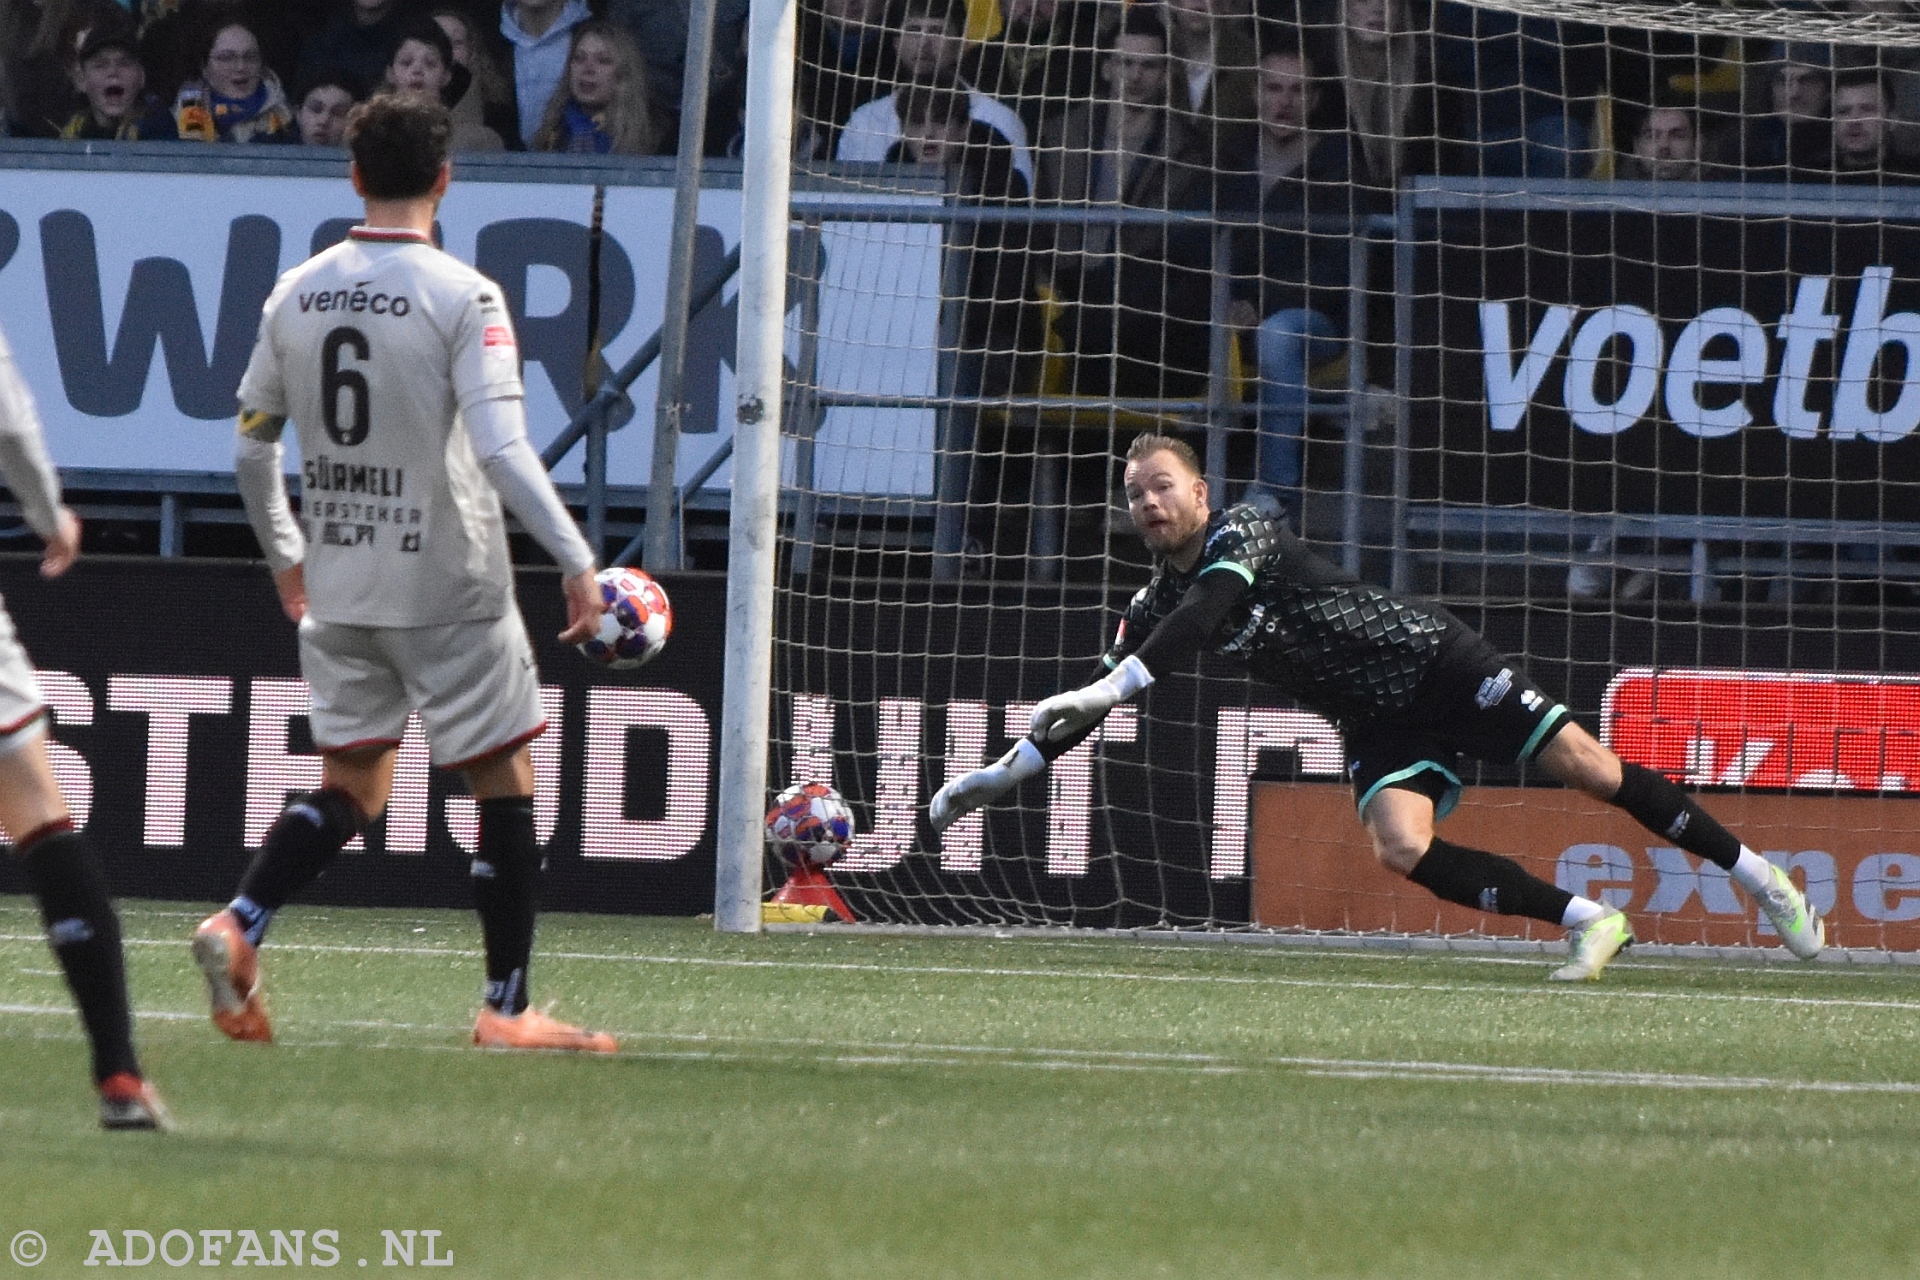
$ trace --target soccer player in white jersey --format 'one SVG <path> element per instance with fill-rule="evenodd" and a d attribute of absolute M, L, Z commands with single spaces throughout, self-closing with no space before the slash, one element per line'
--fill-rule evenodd
<path fill-rule="evenodd" d="M 346 128 L 353 184 L 366 203 L 366 221 L 342 242 L 282 276 L 266 303 L 255 351 L 241 384 L 236 479 L 286 612 L 298 625 L 302 671 L 312 691 L 311 733 L 323 756 L 322 788 L 289 800 L 229 905 L 197 928 L 192 950 L 209 986 L 214 1023 L 234 1040 L 271 1040 L 256 953 L 274 914 L 388 804 L 398 743 L 410 710 L 420 712 L 435 764 L 463 772 L 480 808 L 480 840 L 471 875 L 486 951 L 486 994 L 472 1037 L 482 1047 L 615 1051 L 613 1037 L 568 1026 L 529 1006 L 527 981 L 540 861 L 533 820 L 534 775 L 527 743 L 546 729 L 534 659 L 514 595 L 501 501 L 560 564 L 568 613 L 567 644 L 590 636 L 603 609 L 589 549 L 527 439 L 517 345 L 498 285 L 433 246 L 430 233 L 449 180 L 449 116 L 439 104 L 381 95 L 355 109 Z M 301 519 L 294 520 L 283 481 L 280 436 L 288 419 L 297 427 L 303 471 Z"/>
<path fill-rule="evenodd" d="M 32 665 L 0 603 L 0 822 L 39 904 L 50 943 L 74 995 L 90 1044 L 102 1126 L 113 1130 L 170 1128 L 168 1115 L 152 1085 L 143 1079 L 133 1046 L 120 931 L 98 860 L 75 825 L 52 771 L 45 740 L 47 708 Z M 80 553 L 80 526 L 73 513 L 62 504 L 60 483 L 46 453 L 36 408 L 15 367 L 9 347 L 0 336 L 0 473 L 20 504 L 27 523 L 47 544 L 40 571 L 50 579 L 65 573 Z"/>

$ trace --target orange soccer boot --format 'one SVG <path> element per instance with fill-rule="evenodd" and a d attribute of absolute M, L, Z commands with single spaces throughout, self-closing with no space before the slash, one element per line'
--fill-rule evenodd
<path fill-rule="evenodd" d="M 121 1072 L 110 1076 L 99 1085 L 101 1126 L 109 1130 L 149 1130 L 170 1131 L 174 1127 L 170 1114 L 151 1083 L 130 1072 Z"/>
<path fill-rule="evenodd" d="M 484 1006 L 475 1021 L 472 1043 L 483 1048 L 525 1050 L 558 1050 L 610 1054 L 618 1051 L 615 1038 L 605 1032 L 589 1032 L 553 1018 L 543 1011 L 530 1007 L 519 1014 L 510 1016 Z"/>
<path fill-rule="evenodd" d="M 207 982 L 213 1023 L 230 1038 L 238 1041 L 271 1042 L 272 1032 L 261 990 L 256 951 L 230 911 L 222 909 L 198 925 L 192 940 L 193 956 Z"/>

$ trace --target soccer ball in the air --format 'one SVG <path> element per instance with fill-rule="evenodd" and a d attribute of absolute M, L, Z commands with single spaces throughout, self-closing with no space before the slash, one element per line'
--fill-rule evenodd
<path fill-rule="evenodd" d="M 600 618 L 598 634 L 578 644 L 581 653 L 598 664 L 615 669 L 635 669 L 656 657 L 665 645 L 672 628 L 672 608 L 665 592 L 655 580 L 639 569 L 611 568 L 600 571 L 595 577 L 608 610 Z"/>
<path fill-rule="evenodd" d="M 853 836 L 854 825 L 851 811 L 844 799 L 829 785 L 816 782 L 793 785 L 779 795 L 765 819 L 766 840 L 775 850 L 794 862 L 805 862 L 817 867 L 833 863 L 846 853 Z"/>

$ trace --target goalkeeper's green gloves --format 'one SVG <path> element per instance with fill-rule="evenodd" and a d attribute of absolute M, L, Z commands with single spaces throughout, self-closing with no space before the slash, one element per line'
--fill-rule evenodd
<path fill-rule="evenodd" d="M 1137 655 L 1130 655 L 1103 678 L 1081 688 L 1052 696 L 1039 703 L 1032 712 L 1030 726 L 1035 740 L 1045 742 L 1059 742 L 1094 726 L 1116 705 L 1151 685 L 1155 678 Z"/>
<path fill-rule="evenodd" d="M 928 815 L 936 832 L 943 832 L 963 815 L 990 803 L 1022 781 L 1044 771 L 1048 762 L 1031 740 L 1023 739 L 998 761 L 968 773 L 946 784 L 932 799 Z"/>

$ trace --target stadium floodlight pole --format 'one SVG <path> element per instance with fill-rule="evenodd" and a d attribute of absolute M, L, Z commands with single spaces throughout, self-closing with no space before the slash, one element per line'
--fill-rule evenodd
<path fill-rule="evenodd" d="M 690 323 L 694 254 L 703 167 L 712 50 L 717 0 L 691 0 L 681 106 L 675 200 L 671 231 L 652 462 L 647 501 L 645 567 L 655 571 L 680 569 L 682 560 L 675 500 L 675 482 L 682 421 L 687 339 Z"/>
<path fill-rule="evenodd" d="M 763 861 L 763 826 L 771 703 L 772 631 L 784 366 L 784 330 L 790 203 L 796 25 L 795 0 L 751 0 L 742 198 L 742 248 L 738 309 L 733 475 L 730 515 L 724 690 L 716 842 L 715 928 L 731 932 L 759 931 Z"/>

